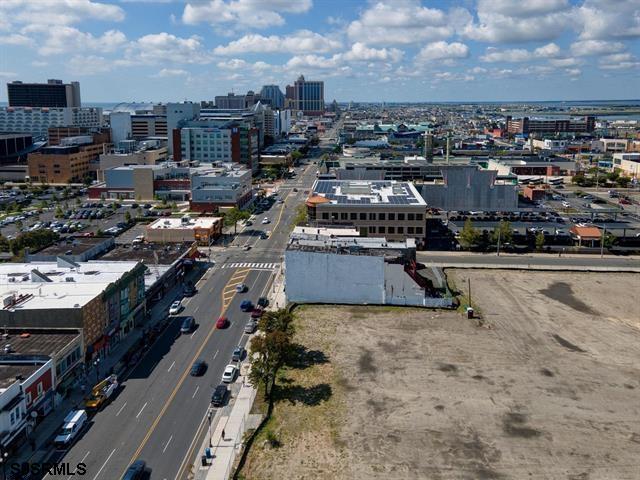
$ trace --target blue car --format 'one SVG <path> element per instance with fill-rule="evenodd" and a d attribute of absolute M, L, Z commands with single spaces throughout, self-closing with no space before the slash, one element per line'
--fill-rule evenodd
<path fill-rule="evenodd" d="M 241 310 L 246 312 L 248 311 L 252 311 L 253 309 L 253 305 L 251 301 L 249 300 L 243 300 L 240 305 Z"/>

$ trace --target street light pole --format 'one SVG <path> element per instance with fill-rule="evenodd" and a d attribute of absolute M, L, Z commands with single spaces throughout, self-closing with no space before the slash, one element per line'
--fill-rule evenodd
<path fill-rule="evenodd" d="M 603 226 L 603 232 L 601 238 L 601 250 L 600 255 L 602 259 L 604 255 L 604 243 L 606 232 L 606 226 Z"/>
<path fill-rule="evenodd" d="M 209 409 L 207 415 L 208 422 L 209 442 L 209 448 L 212 448 L 212 444 L 211 425 L 212 413 L 211 409 Z"/>

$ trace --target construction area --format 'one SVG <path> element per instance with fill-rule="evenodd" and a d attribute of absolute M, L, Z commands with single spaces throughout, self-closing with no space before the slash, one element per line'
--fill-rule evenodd
<path fill-rule="evenodd" d="M 640 305 L 637 298 L 640 276 L 632 274 L 537 272 L 486 270 L 447 270 L 450 285 L 465 294 L 470 279 L 473 305 L 482 318 L 482 323 L 459 312 L 395 307 L 340 306 L 307 306 L 297 309 L 298 360 L 281 373 L 274 415 L 253 445 L 241 475 L 248 479 L 491 479 L 638 480 L 640 469 Z"/>

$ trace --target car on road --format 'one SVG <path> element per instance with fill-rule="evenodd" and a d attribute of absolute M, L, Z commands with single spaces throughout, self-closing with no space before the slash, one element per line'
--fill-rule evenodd
<path fill-rule="evenodd" d="M 211 405 L 218 407 L 223 405 L 228 393 L 228 389 L 226 385 L 222 384 L 217 386 L 212 394 L 211 401 Z"/>
<path fill-rule="evenodd" d="M 181 333 L 190 333 L 194 330 L 195 326 L 195 321 L 194 317 L 190 316 L 186 317 L 185 317 L 183 321 L 180 329 Z"/>
<path fill-rule="evenodd" d="M 244 223 L 244 225 L 248 227 L 248 226 L 252 226 L 253 224 L 254 223 L 250 220 L 246 220 Z"/>
<path fill-rule="evenodd" d="M 197 290 L 193 284 L 189 283 L 184 287 L 184 295 L 188 297 L 194 296 L 197 292 Z"/>
<path fill-rule="evenodd" d="M 245 251 L 247 251 L 251 249 L 251 245 L 247 245 L 249 244 L 242 246 L 242 250 Z"/>
<path fill-rule="evenodd" d="M 231 364 L 230 364 L 228 365 L 227 365 L 222 375 L 222 382 L 225 383 L 231 383 L 235 380 L 238 373 L 238 369 L 235 365 Z"/>
<path fill-rule="evenodd" d="M 263 314 L 263 310 L 260 308 L 255 308 L 251 313 L 251 318 L 255 319 L 259 319 L 262 315 Z"/>
<path fill-rule="evenodd" d="M 251 301 L 252 300 L 245 299 L 247 300 L 243 300 L 240 305 L 241 310 L 245 312 L 248 312 L 253 310 L 253 305 Z"/>
<path fill-rule="evenodd" d="M 169 314 L 171 315 L 175 315 L 179 313 L 181 311 L 182 307 L 181 302 L 180 300 L 175 300 L 171 305 L 169 309 Z"/>
<path fill-rule="evenodd" d="M 190 371 L 190 375 L 193 376 L 199 376 L 203 375 L 207 368 L 207 364 L 205 361 L 201 360 L 196 360 L 192 366 Z"/>
<path fill-rule="evenodd" d="M 216 328 L 219 329 L 223 329 L 227 327 L 229 323 L 229 321 L 227 317 L 222 316 L 218 318 L 216 322 Z"/>
<path fill-rule="evenodd" d="M 254 333 L 257 328 L 257 323 L 254 319 L 250 319 L 247 323 L 244 328 L 244 333 L 250 334 Z"/>
<path fill-rule="evenodd" d="M 238 293 L 242 293 L 248 290 L 248 287 L 243 283 L 239 283 L 241 284 L 237 284 L 235 288 L 237 294 Z"/>
<path fill-rule="evenodd" d="M 298 192 L 298 189 L 297 188 L 293 188 L 292 191 L 294 192 Z"/>
<path fill-rule="evenodd" d="M 260 297 L 257 302 L 257 305 L 263 308 L 265 308 L 268 306 L 269 302 L 269 300 L 265 297 Z"/>
<path fill-rule="evenodd" d="M 245 354 L 245 350 L 243 346 L 237 346 L 234 350 L 232 356 L 232 361 L 241 361 L 243 358 Z"/>
<path fill-rule="evenodd" d="M 261 223 L 263 224 L 267 224 L 270 223 L 269 219 L 266 217 L 264 218 L 263 219 Z"/>
<path fill-rule="evenodd" d="M 146 462 L 142 460 L 137 460 L 131 464 L 123 476 L 121 480 L 139 480 L 143 478 L 145 473 L 146 467 Z"/>

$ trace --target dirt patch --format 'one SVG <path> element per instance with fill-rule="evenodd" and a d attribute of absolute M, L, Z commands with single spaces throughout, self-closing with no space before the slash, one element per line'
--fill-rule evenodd
<path fill-rule="evenodd" d="M 549 298 L 550 298 L 566 305 L 582 313 L 593 315 L 597 315 L 597 312 L 582 301 L 574 296 L 571 286 L 565 282 L 553 282 L 549 287 L 538 291 Z"/>
<path fill-rule="evenodd" d="M 246 480 L 306 479 L 321 480 L 476 480 L 480 479 L 517 480 L 530 478 L 590 480 L 636 480 L 640 445 L 638 388 L 640 348 L 640 308 L 637 300 L 638 275 L 623 275 L 473 270 L 447 272 L 459 286 L 471 281 L 475 299 L 489 328 L 480 328 L 461 313 L 392 308 L 313 306 L 300 310 L 295 341 L 305 348 L 300 352 L 323 352 L 322 356 L 311 354 L 310 366 L 285 372 L 292 385 L 304 388 L 294 399 L 277 403 L 271 429 L 282 444 L 276 449 L 260 444 L 249 456 Z M 565 302 L 551 301 L 548 292 L 557 291 L 557 283 L 564 284 Z"/>

